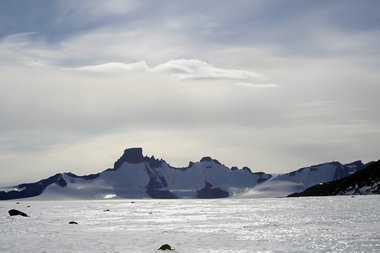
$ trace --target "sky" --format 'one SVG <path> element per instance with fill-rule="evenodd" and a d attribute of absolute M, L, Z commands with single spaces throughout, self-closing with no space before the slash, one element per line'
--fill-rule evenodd
<path fill-rule="evenodd" d="M 380 159 L 380 74 L 380 2 L 375 0 L 352 1 L 322 0 L 183 1 L 83 0 L 71 1 L 61 0 L 1 0 L 0 8 L 0 185 L 6 185 L 37 181 L 60 172 L 71 172 L 81 175 L 99 172 L 112 166 L 127 147 L 143 147 L 145 155 L 162 158 L 173 166 L 182 167 L 205 156 L 211 156 L 227 166 L 249 167 L 253 171 L 263 171 L 269 173 L 286 173 L 310 165 L 331 161 L 347 163 L 359 160 L 366 162 Z"/>

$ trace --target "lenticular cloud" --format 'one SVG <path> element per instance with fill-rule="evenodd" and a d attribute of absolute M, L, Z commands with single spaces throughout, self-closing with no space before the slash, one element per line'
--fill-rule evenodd
<path fill-rule="evenodd" d="M 95 72 L 113 72 L 111 73 L 120 72 L 148 72 L 149 70 L 149 66 L 143 61 L 139 62 L 126 64 L 124 63 L 114 62 L 97 65 L 86 66 L 75 69 L 77 70 Z"/>
<path fill-rule="evenodd" d="M 260 74 L 253 72 L 243 70 L 227 69 L 217 68 L 208 63 L 204 61 L 193 59 L 187 60 L 181 59 L 179 60 L 172 60 L 165 63 L 159 65 L 154 68 L 153 67 L 153 71 L 160 72 L 166 72 L 174 74 L 177 79 L 182 80 L 196 80 L 200 79 L 209 80 L 236 80 L 240 81 L 247 80 L 266 81 L 268 79 L 266 77 Z"/>
<path fill-rule="evenodd" d="M 243 70 L 217 68 L 207 62 L 195 59 L 178 59 L 176 60 L 171 60 L 165 63 L 160 64 L 154 67 L 149 67 L 144 61 L 133 63 L 118 63 L 120 62 L 107 63 L 99 65 L 86 66 L 75 69 L 80 71 L 103 72 L 107 72 L 111 73 L 120 72 L 139 72 L 162 73 L 166 73 L 172 76 L 171 77 L 180 81 L 196 80 L 211 81 L 232 81 L 237 84 L 240 83 L 248 83 L 253 84 L 260 83 L 260 87 L 265 86 L 265 82 L 269 80 L 266 76 L 255 72 Z M 250 87 L 256 87 L 254 84 Z"/>

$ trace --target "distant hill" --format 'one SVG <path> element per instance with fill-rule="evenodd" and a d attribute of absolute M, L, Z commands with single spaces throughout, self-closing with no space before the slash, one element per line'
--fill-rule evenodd
<path fill-rule="evenodd" d="M 333 181 L 316 185 L 309 188 L 302 192 L 290 194 L 289 197 L 312 196 L 319 196 L 342 195 L 361 195 L 376 194 L 380 194 L 380 160 L 370 164 L 363 169 L 353 174 L 338 180 Z"/>

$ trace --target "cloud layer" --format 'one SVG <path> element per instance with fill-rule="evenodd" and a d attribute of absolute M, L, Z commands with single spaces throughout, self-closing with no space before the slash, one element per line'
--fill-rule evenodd
<path fill-rule="evenodd" d="M 213 156 L 228 165 L 249 166 L 255 171 L 284 172 L 312 164 L 332 160 L 348 162 L 358 159 L 366 161 L 378 159 L 377 149 L 380 144 L 379 83 L 380 38 L 378 12 L 380 5 L 377 1 L 282 1 L 128 1 L 81 1 L 37 1 L 0 1 L 0 172 L 3 176 L 0 185 L 40 179 L 56 172 L 71 171 L 80 174 L 96 172 L 111 166 L 125 147 L 142 146 L 147 154 L 164 158 L 175 166 L 186 166 L 189 160 L 196 160 L 205 155 Z"/>

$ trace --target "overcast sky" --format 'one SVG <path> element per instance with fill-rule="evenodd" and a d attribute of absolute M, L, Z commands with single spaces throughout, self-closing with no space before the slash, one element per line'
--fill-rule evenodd
<path fill-rule="evenodd" d="M 95 1 L 1 0 L 0 8 L 0 186 L 35 181 L 57 173 L 70 171 L 80 175 L 99 172 L 112 166 L 126 147 L 144 147 L 144 154 L 164 159 L 173 166 L 187 166 L 189 161 L 199 161 L 202 156 L 210 156 L 229 166 L 248 166 L 254 171 L 283 173 L 314 164 L 335 160 L 346 163 L 361 159 L 365 162 L 380 159 L 380 13 L 380 0 L 348 1 L 316 0 L 198 1 L 133 1 L 121 0 Z"/>

